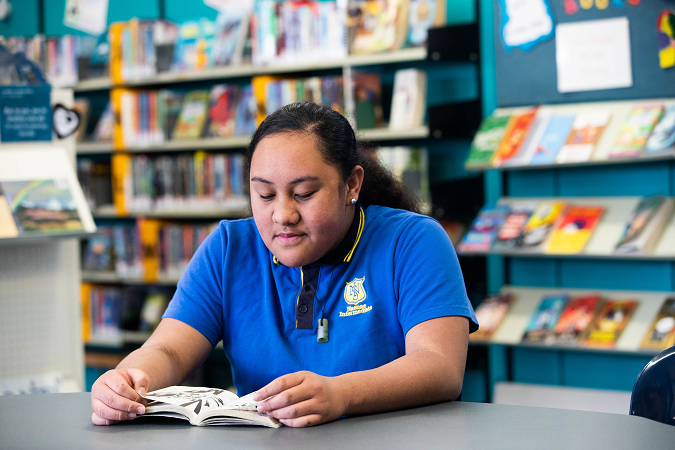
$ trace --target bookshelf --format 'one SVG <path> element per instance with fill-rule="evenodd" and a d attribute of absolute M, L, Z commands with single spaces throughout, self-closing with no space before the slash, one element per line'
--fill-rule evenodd
<path fill-rule="evenodd" d="M 169 140 L 161 145 L 140 147 L 130 147 L 120 151 L 131 153 L 172 152 L 196 150 L 242 149 L 247 147 L 250 142 L 250 136 L 237 136 L 228 138 L 205 138 L 193 140 Z M 422 126 L 405 129 L 394 129 L 384 128 L 357 130 L 357 138 L 363 140 L 381 142 L 407 140 L 417 140 L 429 138 L 429 127 L 423 124 Z M 108 154 L 117 152 L 110 143 L 97 143 L 84 142 L 76 144 L 77 155 Z"/>
<path fill-rule="evenodd" d="M 80 81 L 74 88 L 74 92 L 83 92 L 110 89 L 114 87 L 147 87 L 160 85 L 177 84 L 198 81 L 210 81 L 237 78 L 252 77 L 258 75 L 269 75 L 310 72 L 321 70 L 340 69 L 346 66 L 355 67 L 423 61 L 427 58 L 427 51 L 424 47 L 403 49 L 393 52 L 365 55 L 351 55 L 345 58 L 302 64 L 269 65 L 255 66 L 248 64 L 220 67 L 201 71 L 177 73 L 173 72 L 161 73 L 150 79 L 128 81 L 121 85 L 114 85 L 108 77 Z"/>

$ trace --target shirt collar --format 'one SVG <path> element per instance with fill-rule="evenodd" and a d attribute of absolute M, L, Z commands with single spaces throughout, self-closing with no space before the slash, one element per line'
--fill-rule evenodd
<path fill-rule="evenodd" d="M 354 217 L 346 235 L 338 246 L 331 252 L 313 263 L 303 266 L 303 268 L 316 268 L 326 264 L 338 264 L 344 262 L 350 262 L 358 245 L 365 223 L 365 213 L 362 207 L 357 202 Z M 277 257 L 273 255 L 273 260 L 276 265 L 281 264 Z"/>

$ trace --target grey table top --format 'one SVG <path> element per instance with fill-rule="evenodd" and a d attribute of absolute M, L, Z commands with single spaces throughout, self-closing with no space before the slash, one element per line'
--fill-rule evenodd
<path fill-rule="evenodd" d="M 295 450 L 314 449 L 481 449 L 626 449 L 647 448 L 651 450 L 675 448 L 675 427 L 632 416 L 542 408 L 457 402 L 452 402 L 393 412 L 350 418 L 307 429 L 248 427 L 196 427 L 175 419 L 143 419 L 113 426 L 94 426 L 91 422 L 90 397 L 88 393 L 53 394 L 0 397 L 0 449 L 128 449 L 132 448 L 155 449 L 231 448 Z"/>

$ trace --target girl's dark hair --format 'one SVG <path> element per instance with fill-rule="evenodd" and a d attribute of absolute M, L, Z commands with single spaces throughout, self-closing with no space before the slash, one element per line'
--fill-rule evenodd
<path fill-rule="evenodd" d="M 364 168 L 364 179 L 358 200 L 363 206 L 376 205 L 408 210 L 414 212 L 420 211 L 417 198 L 408 191 L 402 183 L 398 180 L 373 157 L 360 152 L 353 128 L 344 116 L 329 107 L 307 102 L 299 102 L 284 106 L 268 116 L 255 131 L 246 153 L 246 175 L 250 174 L 250 167 L 252 156 L 258 144 L 263 138 L 280 133 L 302 133 L 311 134 L 315 137 L 319 151 L 326 162 L 337 168 L 341 174 L 343 182 L 346 182 L 357 164 Z"/>

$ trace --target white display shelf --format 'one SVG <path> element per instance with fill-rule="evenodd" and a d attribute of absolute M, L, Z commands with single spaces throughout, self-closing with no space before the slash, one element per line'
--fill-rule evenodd
<path fill-rule="evenodd" d="M 114 206 L 109 205 L 104 207 L 99 208 L 93 212 L 93 218 L 98 219 L 125 218 L 147 217 L 148 218 L 175 219 L 233 219 L 249 217 L 252 214 L 248 208 L 240 209 L 229 209 L 189 210 L 191 209 L 168 211 L 157 211 L 153 210 L 145 211 L 131 211 L 124 215 L 119 215 Z"/>
<path fill-rule="evenodd" d="M 137 153 L 170 152 L 195 150 L 240 149 L 246 148 L 250 142 L 250 136 L 236 136 L 227 138 L 207 138 L 191 140 L 170 140 L 160 145 L 132 147 L 118 151 L 122 153 Z M 385 128 L 356 130 L 357 139 L 369 141 L 382 141 L 416 139 L 424 139 L 429 137 L 429 128 L 425 125 L 402 129 L 393 129 Z M 89 154 L 106 154 L 118 152 L 113 147 L 112 143 L 96 143 L 84 142 L 77 144 L 77 153 L 82 155 Z"/>
<path fill-rule="evenodd" d="M 11 238 L 6 238 L 0 239 L 0 246 L 11 245 L 23 245 L 42 244 L 51 242 L 55 240 L 66 239 L 86 239 L 99 235 L 95 232 L 75 232 L 71 233 L 47 234 L 37 234 L 33 236 L 27 235 Z"/>
<path fill-rule="evenodd" d="M 498 204 L 507 204 L 523 201 L 545 201 L 550 200 L 567 201 L 569 205 L 584 205 L 603 206 L 605 211 L 585 247 L 580 253 L 570 254 L 560 254 L 544 253 L 540 250 L 533 251 L 528 249 L 501 251 L 477 252 L 461 252 L 460 255 L 498 255 L 516 257 L 558 258 L 585 259 L 638 260 L 669 261 L 675 261 L 675 217 L 671 216 L 656 246 L 651 254 L 614 254 L 614 249 L 622 234 L 631 214 L 642 197 L 564 197 L 542 198 L 504 198 L 498 200 Z M 674 201 L 671 197 L 668 201 Z M 553 233 L 549 232 L 549 238 Z"/>
<path fill-rule="evenodd" d="M 427 58 L 427 48 L 420 47 L 400 50 L 393 52 L 365 55 L 351 55 L 345 58 L 298 64 L 274 64 L 259 66 L 247 64 L 232 66 L 217 67 L 201 71 L 187 72 L 163 72 L 154 77 L 149 79 L 129 81 L 117 86 L 113 85 L 109 77 L 84 80 L 74 87 L 75 92 L 79 92 L 110 89 L 114 87 L 139 87 L 186 82 L 244 77 L 249 77 L 257 75 L 279 74 L 341 68 L 345 66 L 363 66 L 420 61 Z"/>
<path fill-rule="evenodd" d="M 584 111 L 601 110 L 608 110 L 611 114 L 609 122 L 603 131 L 589 160 L 584 162 L 545 164 L 547 165 L 530 165 L 525 163 L 518 154 L 497 169 L 506 171 L 515 170 L 530 170 L 592 166 L 642 163 L 660 161 L 670 161 L 675 160 L 675 151 L 663 153 L 648 154 L 644 153 L 636 157 L 609 158 L 609 156 L 616 138 L 620 133 L 622 127 L 634 107 L 644 105 L 663 105 L 667 106 L 675 104 L 675 99 L 668 98 L 625 101 L 578 103 L 571 104 L 546 105 L 539 107 L 538 114 L 577 114 Z M 522 113 L 533 107 L 519 107 L 515 108 L 497 108 L 493 114 L 497 117 Z M 482 169 L 473 169 L 477 172 Z"/>
<path fill-rule="evenodd" d="M 114 271 L 82 271 L 82 281 L 89 283 L 114 284 L 139 285 L 153 285 L 176 286 L 180 278 L 159 277 L 157 280 L 151 282 L 147 281 L 143 278 L 137 277 L 124 277 L 118 276 Z"/>
<path fill-rule="evenodd" d="M 514 296 L 514 302 L 504 319 L 489 341 L 472 341 L 472 344 L 498 344 L 516 347 L 531 348 L 546 350 L 578 351 L 653 356 L 660 351 L 649 349 L 641 349 L 640 345 L 652 322 L 666 298 L 674 296 L 674 292 L 638 291 L 608 290 L 600 289 L 581 289 L 559 288 L 525 287 L 504 286 L 499 293 L 505 294 L 509 293 Z M 604 297 L 615 299 L 634 299 L 640 302 L 618 340 L 614 348 L 606 348 L 586 347 L 582 345 L 575 346 L 523 344 L 521 341 L 526 328 L 542 299 L 546 295 L 555 295 L 564 293 L 572 296 L 592 294 L 599 294 Z"/>

